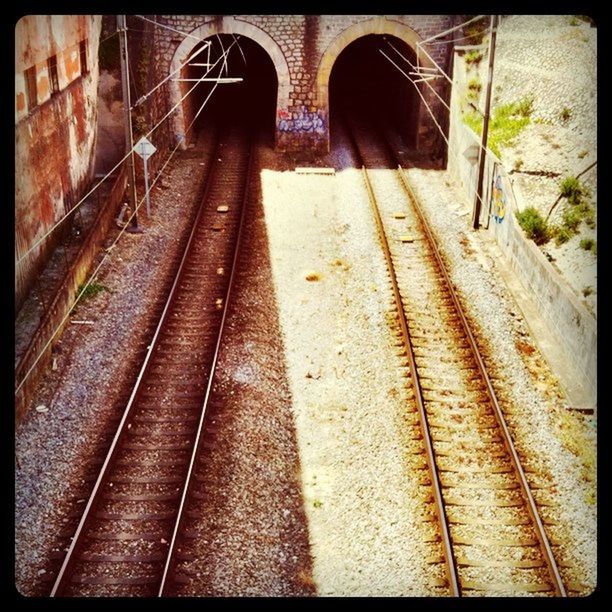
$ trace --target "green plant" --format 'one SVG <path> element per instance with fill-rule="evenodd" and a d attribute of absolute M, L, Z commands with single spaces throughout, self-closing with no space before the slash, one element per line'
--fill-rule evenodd
<path fill-rule="evenodd" d="M 592 26 L 596 25 L 594 21 L 590 16 L 586 15 L 572 15 L 569 22 L 569 26 L 577 26 L 582 23 L 586 23 Z"/>
<path fill-rule="evenodd" d="M 590 190 L 575 177 L 571 176 L 564 178 L 560 184 L 560 196 L 567 198 L 569 203 L 573 205 L 577 205 L 581 203 L 585 197 L 590 196 Z"/>
<path fill-rule="evenodd" d="M 469 44 L 477 45 L 482 43 L 485 35 L 487 33 L 489 25 L 488 19 L 480 19 L 469 24 L 463 27 L 463 35 L 469 39 Z M 465 15 L 466 20 L 477 16 L 475 15 Z"/>
<path fill-rule="evenodd" d="M 562 215 L 563 225 L 568 229 L 576 233 L 579 226 L 582 220 L 582 216 L 579 210 L 575 207 L 570 207 L 565 210 Z"/>
<path fill-rule="evenodd" d="M 139 111 L 134 115 L 133 126 L 134 133 L 137 135 L 143 135 L 148 132 L 148 127 L 146 119 L 144 115 L 144 111 Z"/>
<path fill-rule="evenodd" d="M 580 242 L 580 247 L 585 250 L 588 251 L 592 251 L 595 255 L 596 253 L 596 241 L 592 238 L 583 238 Z"/>
<path fill-rule="evenodd" d="M 313 502 L 313 506 L 316 508 L 320 508 L 323 505 L 321 501 L 317 499 L 316 498 Z"/>
<path fill-rule="evenodd" d="M 467 86 L 470 91 L 480 92 L 482 88 L 482 85 L 480 81 L 477 77 L 474 77 L 468 81 Z"/>
<path fill-rule="evenodd" d="M 103 291 L 108 291 L 107 287 L 97 282 L 93 282 L 85 286 L 82 283 L 77 290 L 77 295 L 80 294 L 77 304 L 85 301 L 96 296 Z M 83 291 L 82 295 L 81 292 L 81 291 Z"/>
<path fill-rule="evenodd" d="M 556 246 L 559 246 L 569 241 L 575 234 L 571 229 L 563 225 L 557 225 L 550 228 L 550 233 L 554 238 Z"/>
<path fill-rule="evenodd" d="M 505 104 L 496 108 L 490 121 L 489 126 L 488 147 L 492 150 L 494 154 L 501 158 L 501 147 L 510 146 L 516 137 L 530 122 L 530 115 L 532 111 L 533 97 L 527 96 L 518 101 Z M 464 116 L 464 122 L 478 134 L 482 133 L 483 118 L 479 114 L 473 113 L 469 113 Z"/>
<path fill-rule="evenodd" d="M 477 101 L 482 88 L 482 85 L 476 76 L 468 81 L 467 85 L 468 91 L 467 96 L 469 100 Z"/>
<path fill-rule="evenodd" d="M 475 65 L 479 64 L 483 57 L 482 51 L 474 49 L 469 51 L 465 53 L 463 57 L 465 62 L 468 66 Z"/>
<path fill-rule="evenodd" d="M 571 109 L 567 107 L 564 107 L 560 112 L 559 116 L 561 120 L 565 122 L 566 121 L 571 117 L 572 113 Z"/>
<path fill-rule="evenodd" d="M 550 238 L 550 232 L 547 223 L 538 210 L 533 207 L 528 207 L 520 212 L 516 212 L 516 216 L 520 226 L 526 234 L 528 238 L 532 239 L 538 245 L 547 242 Z"/>
<path fill-rule="evenodd" d="M 522 98 L 516 103 L 514 105 L 514 112 L 524 117 L 530 117 L 533 111 L 534 96 L 528 95 Z"/>
<path fill-rule="evenodd" d="M 587 226 L 593 229 L 596 224 L 595 215 L 595 211 L 589 202 L 583 201 L 576 207 L 583 220 L 587 225 Z"/>

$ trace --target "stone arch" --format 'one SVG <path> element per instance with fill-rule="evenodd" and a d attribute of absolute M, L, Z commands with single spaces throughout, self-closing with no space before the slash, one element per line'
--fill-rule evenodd
<path fill-rule="evenodd" d="M 170 72 L 179 70 L 198 42 L 216 34 L 239 34 L 251 39 L 260 45 L 269 56 L 275 68 L 278 82 L 277 99 L 277 108 L 285 108 L 289 105 L 290 77 L 288 64 L 280 47 L 268 33 L 256 26 L 231 16 L 224 16 L 220 18 L 215 18 L 190 31 L 177 48 L 172 58 Z M 178 138 L 184 137 L 186 128 L 182 104 L 178 104 L 182 98 L 178 81 L 170 80 L 170 96 L 172 107 L 178 103 L 174 119 L 174 126 L 175 134 Z M 186 146 L 184 138 L 182 138 L 182 146 Z"/>
<path fill-rule="evenodd" d="M 406 42 L 415 52 L 424 66 L 434 68 L 433 62 L 426 56 L 417 52 L 417 43 L 422 40 L 421 36 L 412 28 L 400 22 L 383 17 L 376 17 L 362 21 L 350 26 L 341 32 L 328 46 L 324 52 L 320 61 L 317 73 L 317 98 L 319 103 L 327 108 L 328 104 L 328 93 L 329 79 L 334 63 L 342 51 L 350 44 L 359 38 L 371 34 L 385 34 L 392 35 Z"/>
<path fill-rule="evenodd" d="M 329 79 L 336 60 L 342 51 L 354 41 L 364 36 L 372 34 L 385 34 L 394 36 L 405 42 L 414 50 L 422 65 L 433 68 L 434 64 L 426 55 L 418 53 L 417 44 L 423 39 L 413 28 L 398 21 L 379 16 L 361 21 L 348 27 L 335 37 L 325 50 L 319 63 L 316 80 L 316 87 L 317 105 L 324 110 L 329 118 Z M 329 149 L 329 129 L 326 137 L 328 138 L 327 149 Z"/>

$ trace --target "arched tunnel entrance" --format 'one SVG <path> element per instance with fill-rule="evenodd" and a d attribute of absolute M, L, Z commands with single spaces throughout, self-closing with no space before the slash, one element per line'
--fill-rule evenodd
<path fill-rule="evenodd" d="M 196 79 L 203 77 L 209 69 L 207 63 L 216 64 L 205 78 L 228 78 L 241 77 L 243 81 L 235 83 L 223 83 L 216 85 L 211 81 L 203 82 L 197 85 L 193 91 L 183 102 L 185 126 L 189 126 L 197 115 L 190 137 L 211 124 L 224 124 L 247 120 L 266 142 L 273 145 L 278 84 L 275 67 L 267 52 L 256 42 L 242 35 L 218 34 L 205 39 L 211 43 L 209 51 L 205 49 L 186 65 L 181 72 L 181 79 L 195 79 L 181 82 L 181 97 L 185 95 L 194 84 Z M 201 43 L 194 47 L 190 54 L 192 57 L 205 43 Z M 215 89 L 202 111 L 198 114 L 201 106 L 214 88 Z M 225 63 L 222 57 L 225 50 L 228 54 Z"/>
<path fill-rule="evenodd" d="M 416 65 L 415 53 L 409 45 L 397 37 L 385 34 L 370 34 L 353 41 L 340 53 L 332 68 L 329 81 L 329 101 L 331 128 L 331 141 L 334 146 L 334 126 L 344 113 L 356 114 L 370 122 L 379 123 L 398 133 L 407 147 L 412 148 L 416 146 L 419 104 L 420 99 L 415 91 L 415 86 L 380 53 L 380 48 L 408 73 L 411 69 L 408 63 L 397 54 L 390 44 L 414 65 Z"/>

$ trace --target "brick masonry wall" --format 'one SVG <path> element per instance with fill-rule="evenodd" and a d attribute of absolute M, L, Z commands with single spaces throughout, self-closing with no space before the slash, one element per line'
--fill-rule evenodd
<path fill-rule="evenodd" d="M 276 112 L 276 145 L 278 149 L 291 151 L 306 150 L 324 151 L 328 148 L 329 130 L 329 111 L 327 97 L 327 82 L 322 86 L 318 79 L 325 62 L 336 58 L 324 60 L 325 53 L 341 37 L 346 36 L 347 29 L 362 26 L 360 34 L 401 31 L 408 25 L 420 39 L 425 39 L 453 25 L 456 17 L 445 15 L 403 15 L 386 17 L 362 15 L 240 15 L 232 19 L 219 16 L 194 15 L 188 16 L 157 15 L 158 22 L 187 34 L 206 24 L 213 28 L 212 33 L 231 33 L 233 23 L 237 28 L 248 24 L 272 39 L 283 57 L 278 61 L 287 65 L 288 74 L 279 75 L 279 87 L 288 92 L 287 99 L 280 100 Z M 184 36 L 158 27 L 154 27 L 154 52 L 155 80 L 161 80 L 170 72 L 172 60 Z M 433 152 L 440 143 L 439 132 L 428 110 L 422 104 L 419 110 L 418 147 Z M 151 120 L 160 119 L 172 106 L 167 100 L 177 100 L 176 88 L 173 96 L 171 92 L 172 84 L 159 89 L 151 104 Z M 446 109 L 427 86 L 421 86 L 424 96 L 442 127 L 446 124 Z M 449 45 L 430 45 L 428 49 L 434 60 L 447 70 Z M 181 111 L 176 110 L 174 122 L 174 139 L 184 128 Z M 431 84 L 443 97 L 447 95 L 443 78 L 438 78 Z"/>

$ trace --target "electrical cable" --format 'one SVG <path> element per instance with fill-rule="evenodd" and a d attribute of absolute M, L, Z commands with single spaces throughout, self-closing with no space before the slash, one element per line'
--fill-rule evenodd
<path fill-rule="evenodd" d="M 438 122 L 431 108 L 420 91 L 416 83 L 388 56 L 385 53 L 382 49 L 378 50 L 404 75 L 414 86 L 418 94 L 421 98 L 432 118 L 435 124 L 446 143 L 449 151 L 455 155 L 455 159 L 459 160 L 459 152 L 455 150 L 451 146 L 449 141 Z M 476 196 L 482 205 L 484 205 L 483 198 L 476 192 Z M 485 152 L 489 151 L 489 148 L 484 148 Z M 478 147 L 483 148 L 481 142 Z"/>
<path fill-rule="evenodd" d="M 130 149 L 124 156 L 94 187 L 87 192 L 71 210 L 70 212 L 61 218 L 26 250 L 16 261 L 16 266 L 20 264 L 26 257 L 55 231 L 59 225 L 66 221 L 74 211 L 76 209 L 83 204 L 88 197 L 132 154 L 133 149 Z M 147 138 L 164 122 L 193 91 L 200 83 L 198 80 L 193 86 L 144 137 Z M 223 57 L 221 55 L 201 78 L 210 72 Z M 226 51 L 228 52 L 237 41 L 233 41 Z"/>
<path fill-rule="evenodd" d="M 101 267 L 115 246 L 120 238 L 129 226 L 132 219 L 137 213 L 138 210 L 146 200 L 146 198 L 159 179 L 181 143 L 179 142 L 175 147 L 151 184 L 148 190 L 137 205 L 112 243 L 106 250 L 106 252 L 97 266 L 74 300 L 73 304 L 39 353 L 37 357 L 15 390 L 15 394 L 17 394 L 51 343 L 53 339 L 61 329 L 69 317 L 74 307 L 77 303 L 88 287 L 94 280 Z M 219 83 L 216 82 L 191 122 L 184 132 L 187 133 L 191 128 L 207 103 Z M 231 46 L 229 46 L 227 53 L 229 53 Z"/>

